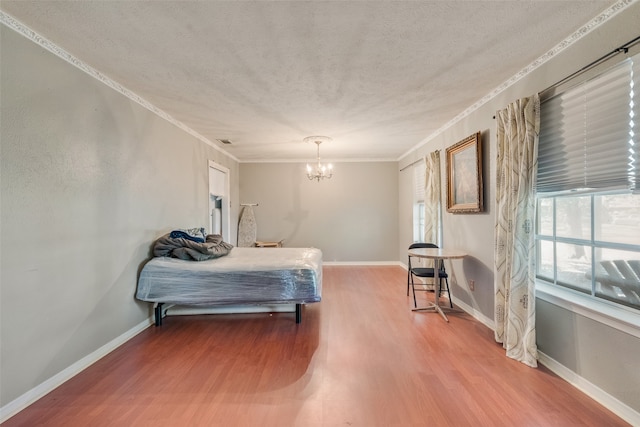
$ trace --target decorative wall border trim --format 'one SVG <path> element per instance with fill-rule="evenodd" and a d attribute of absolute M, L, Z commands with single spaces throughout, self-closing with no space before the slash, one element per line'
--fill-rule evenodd
<path fill-rule="evenodd" d="M 39 34 L 5 12 L 0 11 L 0 22 L 6 26 L 62 59 L 136 103 L 165 120 L 202 142 L 208 145 L 237 162 L 240 162 L 237 158 L 215 144 L 205 137 L 135 93 L 95 69 Z"/>
<path fill-rule="evenodd" d="M 399 161 L 411 154 L 478 109 L 502 92 L 550 60 L 582 38 L 637 1 L 638 0 L 620 0 L 614 4 L 541 56 L 449 121 L 408 151 L 395 160 Z M 240 163 L 239 159 L 216 145 L 211 141 L 138 95 L 98 71 L 4 12 L 0 10 L 0 22 L 20 34 L 76 67 L 155 114 L 176 126 L 185 132 L 234 160 Z"/>
<path fill-rule="evenodd" d="M 507 80 L 495 88 L 485 96 L 456 116 L 455 117 L 397 159 L 399 161 L 411 154 L 466 117 L 526 76 L 550 60 L 582 38 L 637 1 L 638 0 L 619 0 L 607 9 L 577 30 L 572 34 Z"/>
<path fill-rule="evenodd" d="M 333 164 L 340 163 L 379 163 L 392 162 L 396 163 L 399 159 L 395 158 L 344 158 L 338 159 L 324 158 L 323 156 L 323 162 L 329 162 Z M 309 158 L 289 159 L 253 159 L 241 160 L 240 163 L 305 163 L 309 163 Z"/>

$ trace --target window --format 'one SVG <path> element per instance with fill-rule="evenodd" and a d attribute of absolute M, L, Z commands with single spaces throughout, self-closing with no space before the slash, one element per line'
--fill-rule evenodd
<path fill-rule="evenodd" d="M 425 205 L 423 201 L 421 202 L 414 203 L 413 212 L 413 242 L 424 242 L 425 230 Z"/>
<path fill-rule="evenodd" d="M 621 62 L 598 76 L 543 102 L 541 106 L 541 124 L 538 163 L 536 244 L 537 256 L 537 277 L 541 281 L 588 296 L 597 301 L 605 300 L 640 311 L 640 54 Z"/>
<path fill-rule="evenodd" d="M 426 171 L 424 162 L 420 161 L 414 165 L 413 188 L 414 188 L 413 203 L 413 242 L 424 242 L 425 230 L 425 189 Z"/>
<path fill-rule="evenodd" d="M 598 298 L 604 299 L 640 310 L 640 194 L 632 194 L 628 192 L 603 192 L 577 195 L 538 196 L 537 253 L 537 276 L 541 280 Z"/>

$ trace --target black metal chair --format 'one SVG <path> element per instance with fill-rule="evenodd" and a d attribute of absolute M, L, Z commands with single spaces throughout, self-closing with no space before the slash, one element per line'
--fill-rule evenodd
<path fill-rule="evenodd" d="M 434 278 L 435 283 L 435 279 L 434 268 L 424 267 L 412 267 L 412 258 L 417 258 L 410 255 L 409 254 L 408 260 L 407 297 L 409 294 L 409 287 L 411 287 L 413 291 L 414 307 L 418 308 L 415 294 L 416 290 L 414 282 L 414 277 L 429 278 Z M 437 289 L 434 291 L 438 292 L 438 297 L 442 292 L 442 279 L 444 279 L 446 284 L 446 289 L 449 299 L 451 309 L 453 306 L 448 281 L 448 275 L 445 269 L 444 262 L 442 259 L 438 269 L 438 274 Z M 409 246 L 409 250 L 419 248 L 438 248 L 437 245 L 430 243 L 414 243 Z M 427 290 L 425 289 L 418 289 L 418 291 L 423 290 Z"/>

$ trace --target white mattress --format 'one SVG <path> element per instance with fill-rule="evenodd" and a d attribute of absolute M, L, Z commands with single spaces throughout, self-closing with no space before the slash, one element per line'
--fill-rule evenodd
<path fill-rule="evenodd" d="M 189 261 L 165 257 L 153 258 L 144 266 L 139 278 L 136 298 L 144 301 L 193 305 L 265 304 L 276 303 L 309 303 L 321 301 L 322 275 L 322 252 L 317 248 L 244 248 L 234 247 L 227 256 L 205 261 Z"/>

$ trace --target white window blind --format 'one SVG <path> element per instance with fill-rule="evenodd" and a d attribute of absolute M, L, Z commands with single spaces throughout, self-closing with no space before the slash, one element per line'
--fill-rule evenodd
<path fill-rule="evenodd" d="M 640 53 L 632 57 L 632 108 L 630 120 L 632 122 L 631 127 L 631 136 L 629 146 L 629 166 L 632 176 L 633 191 L 637 193 L 640 192 Z"/>
<path fill-rule="evenodd" d="M 544 102 L 541 107 L 541 124 L 538 159 L 537 192 L 553 192 L 578 189 L 603 189 L 624 188 L 637 189 L 639 184 L 640 162 L 638 158 L 640 130 L 640 93 L 640 54 L 627 59 L 598 76 Z"/>
<path fill-rule="evenodd" d="M 418 161 L 414 166 L 414 203 L 424 202 L 425 198 L 425 187 L 426 173 L 426 169 L 424 161 Z"/>

